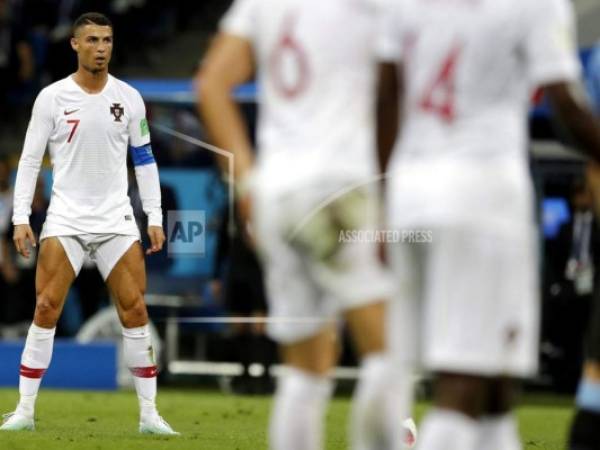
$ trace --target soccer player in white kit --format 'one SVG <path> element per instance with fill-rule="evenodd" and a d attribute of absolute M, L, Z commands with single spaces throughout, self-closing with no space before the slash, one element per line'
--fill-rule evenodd
<path fill-rule="evenodd" d="M 378 129 L 381 167 L 387 174 L 387 221 L 395 230 L 432 230 L 432 242 L 395 244 L 388 247 L 392 267 L 401 287 L 398 300 L 393 302 L 391 318 L 397 325 L 390 344 L 400 360 L 409 358 L 435 373 L 435 405 L 422 424 L 418 448 L 425 450 L 515 450 L 521 448 L 516 422 L 511 414 L 514 380 L 536 373 L 538 354 L 538 298 L 536 232 L 533 211 L 534 196 L 528 172 L 527 143 L 527 117 L 534 88 L 542 87 L 575 140 L 597 160 L 600 156 L 600 133 L 578 85 L 581 70 L 576 50 L 573 11 L 567 0 L 428 0 L 399 0 L 389 2 L 389 11 L 382 16 L 381 34 L 377 44 L 380 60 Z"/>
<path fill-rule="evenodd" d="M 376 190 L 376 159 L 374 155 L 375 68 L 374 40 L 376 21 L 374 2 L 338 0 L 236 0 L 222 22 L 221 31 L 208 54 L 199 77 L 199 109 L 214 143 L 233 152 L 241 211 L 248 211 L 251 198 L 254 236 L 264 263 L 269 306 L 268 334 L 278 342 L 286 372 L 279 378 L 270 424 L 270 447 L 275 450 L 316 450 L 322 448 L 323 417 L 332 389 L 330 374 L 338 358 L 334 318 L 342 314 L 348 325 L 361 361 L 360 381 L 355 394 L 351 437 L 354 449 L 399 448 L 403 435 L 402 418 L 386 408 L 398 406 L 396 393 L 410 385 L 397 386 L 388 364 L 384 336 L 385 305 L 392 286 L 379 260 L 375 242 L 349 242 L 339 238 L 345 230 L 374 231 L 377 225 Z M 253 175 L 251 143 L 239 110 L 230 96 L 231 89 L 252 77 L 255 67 L 261 92 L 257 160 Z M 251 194 L 243 191 L 249 182 Z"/>
<path fill-rule="evenodd" d="M 34 407 L 41 380 L 50 363 L 55 329 L 69 288 L 81 268 L 86 254 L 93 259 L 112 293 L 123 328 L 124 356 L 133 376 L 140 406 L 140 432 L 167 435 L 177 434 L 158 414 L 155 403 L 157 370 L 148 325 L 148 316 L 144 300 L 146 281 L 143 250 L 127 191 L 127 152 L 131 153 L 144 209 L 148 217 L 148 234 L 152 245 L 147 254 L 161 251 L 164 239 L 158 170 L 152 154 L 143 100 L 137 91 L 107 73 L 113 46 L 113 28 L 108 18 L 98 13 L 86 13 L 74 22 L 71 45 L 78 58 L 78 69 L 74 74 L 43 89 L 36 99 L 19 164 L 14 195 L 14 242 L 19 253 L 26 257 L 30 255 L 28 245 L 37 245 L 29 223 L 32 199 L 45 148 L 49 148 L 54 177 L 51 200 L 42 232 L 36 275 L 37 301 L 33 323 L 29 330 L 21 360 L 19 389 L 20 400 L 15 411 L 6 415 L 0 430 L 34 430 Z"/>

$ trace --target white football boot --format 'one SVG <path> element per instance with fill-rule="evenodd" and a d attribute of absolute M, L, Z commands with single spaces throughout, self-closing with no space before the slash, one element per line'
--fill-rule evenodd
<path fill-rule="evenodd" d="M 15 412 L 11 412 L 3 415 L 3 421 L 0 427 L 0 431 L 34 431 L 35 428 L 34 419 Z"/>
<path fill-rule="evenodd" d="M 417 428 L 415 423 L 412 418 L 407 418 L 409 419 L 404 420 L 402 424 L 406 431 L 406 435 L 404 444 L 404 448 L 409 449 L 415 447 L 417 440 Z"/>
<path fill-rule="evenodd" d="M 139 432 L 143 434 L 166 435 L 178 436 L 180 433 L 173 430 L 169 424 L 157 413 L 159 412 L 154 412 L 154 413 L 143 415 L 140 420 L 139 428 Z"/>

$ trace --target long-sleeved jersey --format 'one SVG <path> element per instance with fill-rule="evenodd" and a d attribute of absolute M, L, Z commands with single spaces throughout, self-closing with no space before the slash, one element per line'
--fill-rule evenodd
<path fill-rule="evenodd" d="M 127 192 L 127 159 L 128 148 L 134 164 L 144 210 L 149 217 L 149 225 L 162 226 L 162 214 L 158 170 L 151 150 L 149 129 L 145 116 L 145 106 L 139 93 L 127 84 L 109 75 L 107 82 L 102 91 L 96 94 L 86 93 L 70 76 L 52 84 L 41 91 L 35 102 L 19 164 L 15 188 L 13 221 L 15 225 L 28 223 L 36 181 L 46 147 L 48 147 L 53 168 L 53 183 L 51 201 L 41 238 L 52 236 L 100 233 L 123 234 L 139 234 Z"/>

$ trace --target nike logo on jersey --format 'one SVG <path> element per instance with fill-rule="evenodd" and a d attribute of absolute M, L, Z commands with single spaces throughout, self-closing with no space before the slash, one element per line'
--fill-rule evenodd
<path fill-rule="evenodd" d="M 66 110 L 64 111 L 64 115 L 69 115 L 74 113 L 78 111 L 79 111 L 79 109 L 75 109 L 70 111 Z"/>

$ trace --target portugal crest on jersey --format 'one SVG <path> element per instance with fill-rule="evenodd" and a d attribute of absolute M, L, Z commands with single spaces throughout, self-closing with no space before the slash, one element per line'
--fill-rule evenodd
<path fill-rule="evenodd" d="M 111 107 L 110 108 L 110 113 L 114 116 L 115 122 L 121 122 L 121 117 L 122 117 L 124 113 L 124 109 L 121 105 L 120 103 L 113 103 Z"/>

